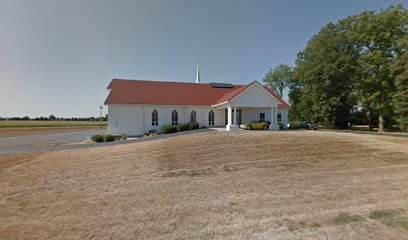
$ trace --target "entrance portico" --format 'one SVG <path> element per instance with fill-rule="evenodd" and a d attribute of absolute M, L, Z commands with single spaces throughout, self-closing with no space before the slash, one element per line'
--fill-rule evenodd
<path fill-rule="evenodd" d="M 227 106 L 226 109 L 227 114 L 226 115 L 227 120 L 226 123 L 226 131 L 231 131 L 238 130 L 240 123 L 246 123 L 252 121 L 262 121 L 270 123 L 269 128 L 271 130 L 279 130 L 279 127 L 277 119 L 277 107 L 262 108 L 256 107 L 239 107 Z M 239 115 L 241 115 L 241 121 L 239 121 Z"/>
<path fill-rule="evenodd" d="M 278 106 L 281 102 L 273 95 L 268 91 L 259 83 L 256 81 L 246 87 L 238 91 L 228 99 L 221 103 L 211 106 L 217 109 L 226 109 L 227 115 L 226 131 L 231 131 L 238 130 L 240 122 L 236 120 L 238 119 L 237 113 L 241 114 L 242 122 L 261 121 L 270 122 L 269 129 L 272 130 L 279 130 L 279 127 L 277 119 Z"/>

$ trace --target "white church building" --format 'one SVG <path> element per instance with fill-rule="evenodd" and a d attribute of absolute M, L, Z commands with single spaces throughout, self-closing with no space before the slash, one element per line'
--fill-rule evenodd
<path fill-rule="evenodd" d="M 152 129 L 160 130 L 162 125 L 177 125 L 181 123 L 198 122 L 200 127 L 225 127 L 227 131 L 237 130 L 240 124 L 252 121 L 270 121 L 270 130 L 279 130 L 279 122 L 286 128 L 288 121 L 288 111 L 289 105 L 269 88 L 261 85 L 257 80 L 246 85 L 237 85 L 222 83 L 201 83 L 198 70 L 195 83 L 136 80 L 113 79 L 107 88 L 110 92 L 104 104 L 108 106 L 108 133 L 113 134 L 122 134 L 130 136 L 140 135 Z"/>

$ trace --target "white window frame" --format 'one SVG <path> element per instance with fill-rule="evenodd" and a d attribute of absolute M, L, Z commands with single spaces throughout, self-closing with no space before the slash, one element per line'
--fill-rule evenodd
<path fill-rule="evenodd" d="M 197 114 L 195 110 L 192 110 L 190 114 L 190 122 L 197 122 Z"/>
<path fill-rule="evenodd" d="M 156 109 L 152 111 L 152 126 L 158 126 L 158 112 Z"/>
<path fill-rule="evenodd" d="M 209 126 L 214 126 L 215 115 L 213 110 L 211 110 L 209 111 L 208 120 L 209 118 L 208 122 Z"/>
<path fill-rule="evenodd" d="M 177 126 L 178 124 L 178 112 L 175 110 L 173 110 L 171 116 L 172 127 L 173 126 Z"/>

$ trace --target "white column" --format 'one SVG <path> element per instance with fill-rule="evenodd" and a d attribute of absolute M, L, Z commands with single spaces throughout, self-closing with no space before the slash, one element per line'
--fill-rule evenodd
<path fill-rule="evenodd" d="M 270 120 L 271 124 L 275 124 L 274 119 L 274 109 L 272 106 L 271 111 L 271 119 Z"/>
<path fill-rule="evenodd" d="M 238 129 L 237 125 L 233 124 L 232 121 L 232 110 L 231 106 L 228 106 L 227 110 L 228 118 L 228 123 L 226 127 L 226 131 L 234 131 Z M 235 112 L 234 115 L 234 119 L 236 122 L 236 117 L 235 113 L 237 112 L 233 111 Z"/>
<path fill-rule="evenodd" d="M 273 119 L 274 117 L 274 124 L 277 124 L 277 114 L 276 107 L 274 107 L 273 110 L 274 114 Z"/>
<path fill-rule="evenodd" d="M 229 106 L 228 105 L 227 111 L 228 117 L 228 121 L 227 125 L 232 125 L 232 108 Z"/>
<path fill-rule="evenodd" d="M 270 130 L 279 130 L 279 125 L 277 123 L 277 111 L 276 107 L 272 107 L 271 110 L 271 119 L 270 121 L 271 123 L 269 127 Z"/>

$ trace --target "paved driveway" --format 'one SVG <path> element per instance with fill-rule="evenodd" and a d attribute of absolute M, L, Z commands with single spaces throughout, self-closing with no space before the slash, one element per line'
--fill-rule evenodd
<path fill-rule="evenodd" d="M 124 141 L 119 141 L 100 143 L 79 144 L 67 145 L 58 145 L 58 143 L 66 143 L 79 141 L 89 137 L 95 134 L 99 134 L 105 132 L 104 130 L 93 130 L 73 132 L 55 133 L 40 134 L 9 137 L 0 137 L 0 154 L 14 154 L 23 153 L 46 152 L 62 150 L 78 149 L 96 147 L 108 146 L 113 145 L 156 140 L 166 138 L 190 134 L 201 132 L 214 131 L 210 129 L 196 129 L 198 130 L 180 132 L 150 137 L 134 138 L 130 138 Z"/>
<path fill-rule="evenodd" d="M 81 131 L 72 131 L 52 133 L 22 135 L 7 137 L 0 137 L 0 154 L 6 154 L 23 153 L 34 152 L 49 151 L 49 149 L 57 149 L 66 146 L 58 146 L 58 144 L 73 142 L 77 142 L 90 137 L 95 134 L 99 134 L 105 132 L 105 130 L 83 130 Z"/>

